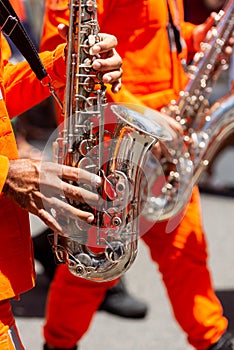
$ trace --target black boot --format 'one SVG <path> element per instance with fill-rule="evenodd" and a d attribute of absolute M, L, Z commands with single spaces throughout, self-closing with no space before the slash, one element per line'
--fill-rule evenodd
<path fill-rule="evenodd" d="M 75 346 L 72 348 L 65 348 L 67 349 L 63 348 L 57 348 L 49 346 L 45 343 L 43 346 L 43 350 L 78 350 L 78 348 L 79 347 Z"/>
<path fill-rule="evenodd" d="M 146 316 L 148 309 L 147 305 L 142 301 L 130 295 L 125 285 L 123 278 L 121 278 L 117 285 L 107 291 L 105 298 L 99 308 L 99 310 L 103 310 L 108 312 L 112 314 L 127 318 L 143 318 Z"/>
<path fill-rule="evenodd" d="M 208 350 L 234 350 L 234 335 L 228 332 L 225 332 L 221 338 L 220 338 L 218 342 L 211 346 Z"/>
<path fill-rule="evenodd" d="M 51 281 L 52 280 L 56 269 L 56 264 L 54 254 L 52 250 L 51 244 L 49 243 L 48 236 L 49 234 L 53 234 L 53 232 L 51 229 L 47 229 L 41 233 L 33 238 L 34 251 L 34 255 L 35 259 L 41 263 L 44 268 L 45 273 L 48 277 Z"/>

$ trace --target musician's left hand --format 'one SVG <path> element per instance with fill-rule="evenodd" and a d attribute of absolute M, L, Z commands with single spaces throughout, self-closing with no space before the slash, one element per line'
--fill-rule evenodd
<path fill-rule="evenodd" d="M 117 40 L 115 36 L 108 34 L 100 34 L 100 36 L 103 39 L 92 47 L 92 54 L 99 54 L 100 58 L 96 59 L 93 63 L 93 68 L 104 73 L 102 79 L 104 83 L 108 83 L 112 85 L 112 92 L 119 92 L 121 85 L 122 67 L 121 69 L 122 64 L 122 60 L 121 58 L 115 49 L 117 45 Z"/>
<path fill-rule="evenodd" d="M 175 145 L 175 147 L 179 146 L 182 142 L 183 144 L 183 138 L 184 134 L 183 133 L 183 129 L 180 123 L 178 122 L 173 118 L 165 113 L 161 112 L 160 112 L 162 117 L 164 118 L 171 130 L 172 142 L 170 143 L 170 147 L 174 147 L 171 145 Z M 160 140 L 152 147 L 152 152 L 155 157 L 160 160 L 163 157 L 170 158 L 170 155 L 167 148 L 168 147 L 168 143 Z"/>
<path fill-rule="evenodd" d="M 122 67 L 122 60 L 115 48 L 116 48 L 117 44 L 117 40 L 115 36 L 109 34 L 101 33 L 99 35 L 101 39 L 98 43 L 94 44 L 91 49 L 91 54 L 100 55 L 100 58 L 95 59 L 92 65 L 93 69 L 97 70 L 103 73 L 102 80 L 105 83 L 111 84 L 112 88 L 112 92 L 116 93 L 120 90 L 121 86 Z M 59 24 L 58 29 L 60 34 L 63 39 L 66 39 L 68 31 L 68 27 L 63 24 Z"/>
<path fill-rule="evenodd" d="M 201 43 L 205 41 L 206 37 L 208 34 L 212 36 L 212 30 L 216 31 L 215 30 L 215 25 L 217 13 L 216 12 L 212 12 L 205 22 L 196 26 L 193 31 L 193 45 L 195 50 L 197 51 L 201 51 Z M 228 45 L 225 49 L 225 53 L 229 55 L 231 55 L 232 51 L 232 47 L 234 43 L 234 37 L 232 36 L 229 40 Z"/>

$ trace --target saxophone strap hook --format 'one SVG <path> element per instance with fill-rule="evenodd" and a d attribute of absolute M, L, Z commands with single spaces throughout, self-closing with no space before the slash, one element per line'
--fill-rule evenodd
<path fill-rule="evenodd" d="M 46 76 L 41 80 L 41 84 L 46 87 L 46 86 L 48 87 L 51 94 L 56 102 L 62 111 L 63 109 L 63 104 L 59 97 L 58 96 L 51 82 L 52 82 L 52 80 L 49 74 L 46 75 L 48 76 Z"/>

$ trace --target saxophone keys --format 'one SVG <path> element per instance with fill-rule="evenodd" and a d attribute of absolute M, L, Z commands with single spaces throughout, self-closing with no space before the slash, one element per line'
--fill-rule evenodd
<path fill-rule="evenodd" d="M 107 244 L 108 244 L 105 250 L 105 254 L 107 259 L 112 262 L 116 263 L 124 256 L 125 252 L 124 246 L 122 242 L 120 241 L 116 241 L 112 242 L 108 242 Z"/>
<path fill-rule="evenodd" d="M 93 12 L 95 9 L 95 2 L 92 0 L 87 0 L 86 5 L 87 11 L 89 12 Z"/>
<path fill-rule="evenodd" d="M 69 270 L 72 274 L 76 276 L 81 277 L 85 274 L 85 270 L 84 266 L 69 259 L 68 266 Z"/>
<path fill-rule="evenodd" d="M 116 227 L 117 227 L 121 226 L 122 222 L 121 218 L 118 216 L 114 216 L 111 221 L 112 225 Z"/>
<path fill-rule="evenodd" d="M 96 42 L 96 36 L 92 34 L 91 33 L 88 37 L 88 40 L 89 46 L 93 46 Z"/>
<path fill-rule="evenodd" d="M 120 227 L 122 223 L 121 215 L 117 210 L 117 209 L 113 207 L 106 210 L 104 210 L 103 213 L 103 226 L 105 227 L 109 227 L 113 228 Z"/>
<path fill-rule="evenodd" d="M 78 260 L 79 260 L 80 263 L 86 266 L 92 266 L 92 261 L 91 257 L 87 254 L 83 253 L 80 253 L 76 256 L 74 257 Z"/>
<path fill-rule="evenodd" d="M 113 175 L 109 175 L 107 178 L 103 170 L 100 170 L 100 172 L 99 176 L 103 178 L 103 186 L 104 194 L 112 201 L 116 199 L 118 195 L 117 194 L 115 187 L 115 185 L 113 183 L 115 179 Z"/>
<path fill-rule="evenodd" d="M 80 153 L 82 156 L 86 156 L 88 153 L 92 148 L 91 146 L 93 145 L 90 144 L 90 140 L 86 139 L 85 139 L 81 141 L 79 145 L 79 148 L 78 149 Z"/>

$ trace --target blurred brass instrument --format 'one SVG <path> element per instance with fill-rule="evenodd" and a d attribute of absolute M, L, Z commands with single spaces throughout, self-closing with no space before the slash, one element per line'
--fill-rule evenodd
<path fill-rule="evenodd" d="M 146 155 L 149 149 L 160 139 L 170 139 L 170 134 L 153 116 L 151 120 L 144 116 L 145 111 L 134 110 L 125 105 L 107 104 L 106 99 L 106 88 L 102 81 L 102 77 L 100 73 L 92 69 L 92 61 L 98 57 L 92 54 L 92 46 L 101 40 L 97 18 L 97 10 L 96 1 L 90 0 L 70 0 L 70 20 L 67 55 L 67 75 L 65 99 L 64 124 L 61 128 L 57 140 L 57 150 L 55 154 L 58 163 L 81 168 L 101 176 L 103 180 L 103 184 L 100 190 L 76 183 L 74 184 L 90 191 L 98 191 L 102 199 L 101 204 L 96 208 L 88 203 L 83 203 L 62 198 L 75 207 L 93 213 L 95 218 L 94 224 L 88 224 L 76 218 L 60 216 L 58 219 L 63 229 L 63 234 L 54 233 L 52 245 L 58 262 L 68 264 L 69 271 L 76 276 L 90 280 L 102 282 L 113 279 L 124 273 L 132 264 L 137 254 L 138 238 L 138 222 L 141 184 Z"/>
<path fill-rule="evenodd" d="M 162 109 L 162 111 L 175 119 L 182 125 L 184 132 L 184 152 L 179 153 L 171 147 L 170 141 L 165 143 L 171 158 L 164 158 L 160 160 L 160 168 L 159 163 L 151 154 L 147 163 L 148 180 L 150 183 L 150 193 L 145 201 L 143 216 L 150 221 L 163 221 L 172 218 L 181 211 L 189 200 L 193 186 L 197 183 L 201 175 L 208 164 L 211 161 L 220 145 L 234 129 L 234 122 L 233 107 L 234 99 L 232 91 L 218 101 L 211 108 L 208 99 L 213 89 L 213 87 L 221 72 L 229 67 L 230 56 L 225 53 L 225 49 L 228 44 L 229 39 L 233 36 L 234 22 L 234 5 L 233 0 L 228 0 L 221 11 L 217 14 L 215 26 L 208 34 L 206 39 L 201 46 L 201 51 L 196 53 L 191 64 L 188 67 L 188 82 L 184 90 L 180 92 L 179 99 L 171 101 L 169 105 Z M 165 175 L 164 182 L 158 183 L 163 174 Z"/>

